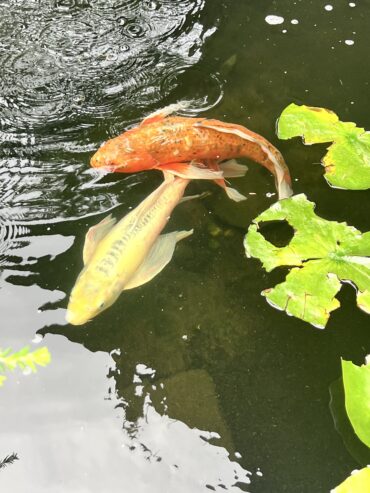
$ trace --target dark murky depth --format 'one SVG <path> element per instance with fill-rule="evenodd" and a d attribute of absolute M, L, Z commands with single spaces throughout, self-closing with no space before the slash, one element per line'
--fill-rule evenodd
<path fill-rule="evenodd" d="M 342 117 L 370 130 L 368 61 L 370 3 L 332 2 L 333 10 L 325 10 L 325 2 L 239 2 L 210 0 L 112 1 L 12 1 L 0 1 L 0 56 L 2 71 L 0 82 L 0 278 L 1 348 L 47 345 L 53 357 L 50 366 L 29 377 L 14 372 L 0 390 L 0 458 L 17 451 L 20 461 L 0 471 L 1 491 L 24 492 L 184 492 L 229 491 L 309 493 L 329 491 L 360 464 L 348 452 L 335 428 L 329 409 L 329 385 L 340 376 L 340 356 L 361 363 L 370 349 L 369 318 L 355 307 L 352 287 L 343 287 L 340 297 L 342 308 L 334 313 L 325 331 L 320 331 L 269 307 L 259 293 L 282 278 L 282 272 L 265 275 L 258 262 L 244 259 L 242 237 L 250 221 L 276 199 L 272 177 L 253 163 L 245 179 L 235 180 L 235 186 L 250 197 L 245 204 L 231 203 L 213 184 L 191 184 L 189 192 L 209 188 L 212 197 L 178 206 L 169 224 L 169 230 L 195 227 L 195 235 L 178 245 L 173 261 L 153 282 L 123 294 L 112 308 L 82 328 L 67 326 L 64 320 L 66 301 L 82 264 L 81 255 L 85 232 L 111 210 L 120 218 L 159 184 L 161 177 L 154 172 L 122 177 L 97 175 L 88 165 L 91 154 L 102 142 L 141 120 L 148 112 L 181 99 L 191 99 L 200 114 L 243 124 L 267 137 L 281 149 L 293 174 L 296 193 L 304 192 L 317 203 L 317 212 L 329 219 L 344 220 L 364 231 L 369 230 L 369 193 L 332 190 L 325 183 L 319 163 L 325 146 L 303 147 L 299 141 L 279 142 L 275 135 L 275 119 L 289 102 L 330 107 Z M 281 25 L 269 25 L 264 17 L 277 14 L 285 19 Z"/>

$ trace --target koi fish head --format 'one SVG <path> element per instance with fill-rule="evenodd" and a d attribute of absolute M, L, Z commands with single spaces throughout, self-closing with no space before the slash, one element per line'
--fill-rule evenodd
<path fill-rule="evenodd" d="M 84 324 L 98 315 L 107 308 L 111 306 L 119 296 L 121 289 L 112 283 L 104 283 L 102 279 L 95 279 L 92 272 L 85 270 L 81 274 L 77 280 L 70 297 L 67 309 L 66 318 L 67 322 L 73 325 L 80 325 Z"/>
<path fill-rule="evenodd" d="M 136 150 L 128 138 L 123 138 L 121 136 L 110 140 L 103 144 L 97 152 L 92 157 L 90 163 L 92 167 L 99 168 L 104 168 L 112 172 L 117 172 L 130 173 L 150 169 L 155 166 L 156 162 L 151 156 L 142 149 Z"/>

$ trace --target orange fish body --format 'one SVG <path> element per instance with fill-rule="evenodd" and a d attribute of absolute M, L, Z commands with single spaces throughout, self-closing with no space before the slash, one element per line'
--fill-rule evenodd
<path fill-rule="evenodd" d="M 289 171 L 281 154 L 274 146 L 261 136 L 240 125 L 224 123 L 218 120 L 172 116 L 165 117 L 160 113 L 156 113 L 144 120 L 139 126 L 125 132 L 119 136 L 108 141 L 96 152 L 91 161 L 92 167 L 103 167 L 113 171 L 128 173 L 152 169 L 157 169 L 171 172 L 176 175 L 189 179 L 193 178 L 214 179 L 226 189 L 223 178 L 244 175 L 246 171 L 240 172 L 241 166 L 235 163 L 231 167 L 225 169 L 224 173 L 220 172 L 219 163 L 222 171 L 222 162 L 235 158 L 246 157 L 264 166 L 272 172 L 275 176 L 280 198 L 291 195 L 290 185 L 291 181 Z M 239 166 L 239 170 L 234 166 Z"/>

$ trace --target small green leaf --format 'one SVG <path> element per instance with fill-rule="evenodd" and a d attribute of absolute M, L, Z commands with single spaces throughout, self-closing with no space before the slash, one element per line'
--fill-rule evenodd
<path fill-rule="evenodd" d="M 357 128 L 353 122 L 341 122 L 335 113 L 323 108 L 309 107 L 304 105 L 300 106 L 291 103 L 281 114 L 278 124 L 278 136 L 282 139 L 288 139 L 293 137 L 302 136 L 306 144 L 333 142 L 323 160 L 325 168 L 325 177 L 330 185 L 340 188 L 356 190 L 370 189 L 370 134 L 362 128 Z"/>
<path fill-rule="evenodd" d="M 346 411 L 355 432 L 362 442 L 366 444 L 370 449 L 370 364 L 357 366 L 350 361 L 342 360 L 343 381 L 345 392 L 345 403 Z"/>
<path fill-rule="evenodd" d="M 267 289 L 262 293 L 273 306 L 320 328 L 325 327 L 331 312 L 341 305 L 335 297 L 341 286 L 341 282 L 350 281 L 357 286 L 357 305 L 366 312 L 370 314 L 370 232 L 362 234 L 356 229 L 346 224 L 322 219 L 313 212 L 315 204 L 307 200 L 303 193 L 276 203 L 257 217 L 249 228 L 244 243 L 247 256 L 259 258 L 268 272 L 279 266 L 293 266 L 285 281 L 273 288 Z M 286 247 L 279 248 L 267 241 L 259 231 L 259 223 L 268 221 L 286 221 L 296 230 L 293 238 Z"/>
<path fill-rule="evenodd" d="M 363 493 L 370 492 L 370 468 L 366 467 L 358 471 L 353 472 L 344 482 L 332 491 L 332 493 Z"/>
<path fill-rule="evenodd" d="M 46 366 L 50 362 L 51 358 L 50 354 L 47 348 L 43 347 L 31 352 L 28 346 L 26 346 L 19 351 L 11 354 L 11 349 L 1 350 L 0 348 L 0 372 L 11 371 L 15 370 L 17 367 L 22 370 L 28 369 L 35 373 L 38 366 Z M 0 386 L 1 386 L 6 377 L 0 374 Z"/>

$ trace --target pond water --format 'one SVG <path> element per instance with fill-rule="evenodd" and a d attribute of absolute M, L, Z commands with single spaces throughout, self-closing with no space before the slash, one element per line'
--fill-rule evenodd
<path fill-rule="evenodd" d="M 69 492 L 184 493 L 210 492 L 293 493 L 328 492 L 363 462 L 348 451 L 334 423 L 329 406 L 329 386 L 340 377 L 340 356 L 361 364 L 370 349 L 369 317 L 356 307 L 353 287 L 344 285 L 339 297 L 343 307 L 334 312 L 325 330 L 318 330 L 269 306 L 259 293 L 282 278 L 283 271 L 266 274 L 257 260 L 246 260 L 241 241 L 251 220 L 276 200 L 273 178 L 259 166 L 250 162 L 247 176 L 233 183 L 249 200 L 237 205 L 211 183 L 191 183 L 188 193 L 207 189 L 213 193 L 205 199 L 178 206 L 167 229 L 195 229 L 194 235 L 179 244 L 170 265 L 150 283 L 123 294 L 111 308 L 86 325 L 76 328 L 65 323 L 65 310 L 69 294 L 82 265 L 82 249 L 86 230 L 111 212 L 121 218 L 162 181 L 157 171 L 124 176 L 108 175 L 103 178 L 88 166 L 91 155 L 101 143 L 135 124 L 152 111 L 183 99 L 192 101 L 191 113 L 242 124 L 266 137 L 282 151 L 292 172 L 295 193 L 303 192 L 316 203 L 319 216 L 347 222 L 364 231 L 369 230 L 369 193 L 331 190 L 323 178 L 323 169 L 319 164 L 325 146 L 304 147 L 299 139 L 279 142 L 275 133 L 276 119 L 289 102 L 332 108 L 343 118 L 370 130 L 369 93 L 369 2 L 265 0 L 237 2 L 229 0 L 0 0 L 0 298 L 1 328 L 0 347 L 47 346 L 52 354 L 51 364 L 32 375 L 12 372 L 0 390 L 0 459 L 15 451 L 20 459 L 0 471 L 0 490 L 15 493 Z M 279 228 L 273 229 L 270 234 L 279 239 Z"/>

